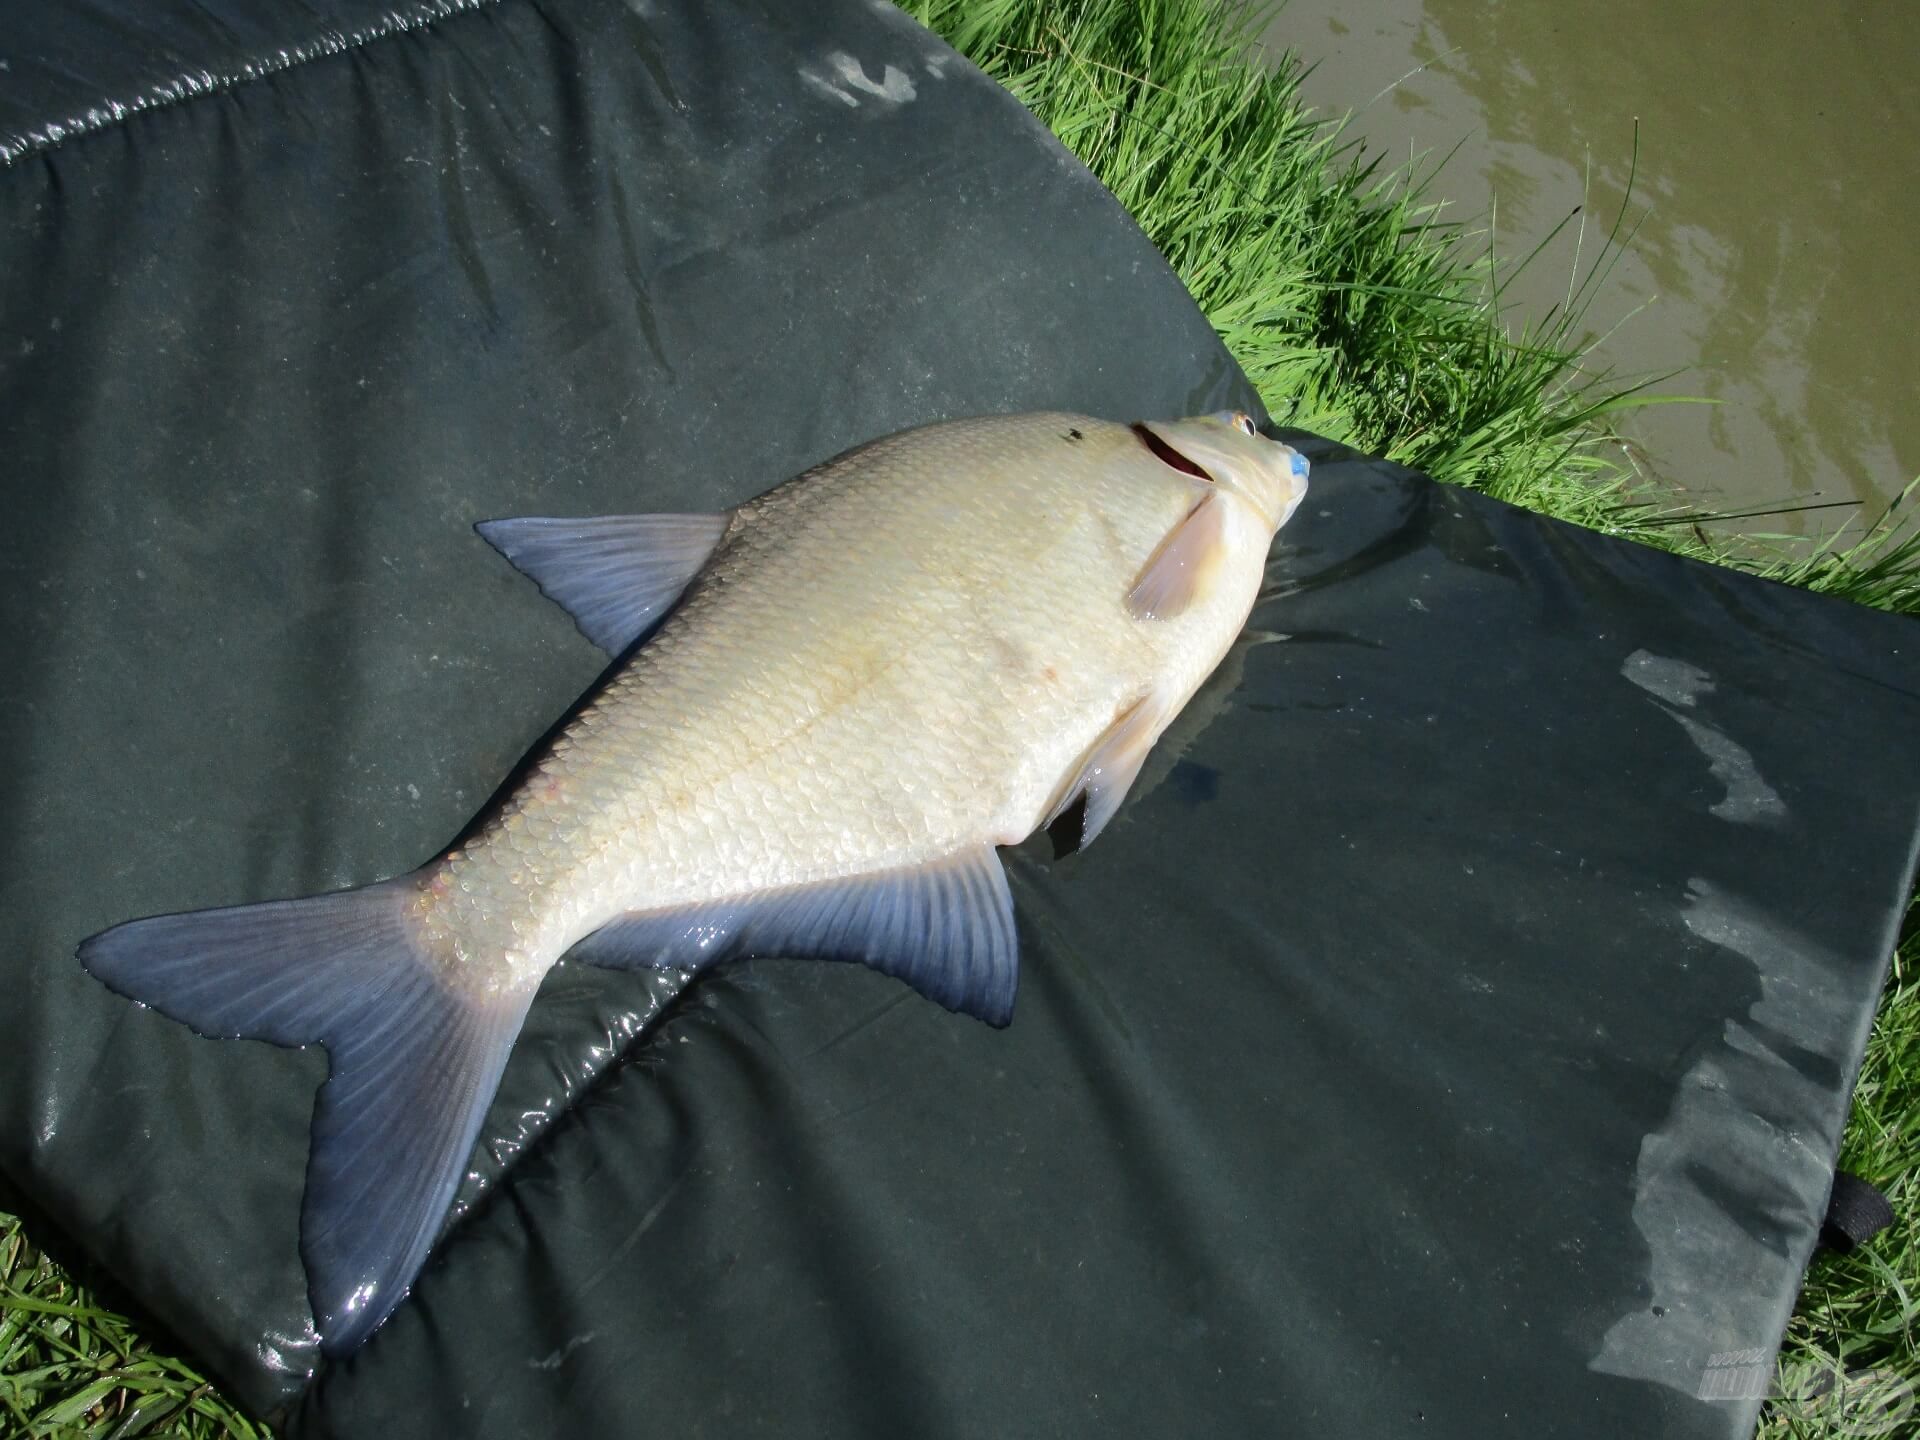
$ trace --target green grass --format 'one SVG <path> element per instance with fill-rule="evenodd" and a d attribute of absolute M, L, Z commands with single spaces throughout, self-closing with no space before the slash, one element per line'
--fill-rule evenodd
<path fill-rule="evenodd" d="M 1005 84 L 1091 166 L 1165 253 L 1278 417 L 1467 486 L 1586 526 L 1892 610 L 1920 613 L 1920 533 L 1899 530 L 1902 506 L 1850 538 L 1809 548 L 1780 537 L 1735 534 L 1635 474 L 1610 423 L 1623 409 L 1652 401 L 1651 384 L 1590 371 L 1581 320 L 1628 238 L 1617 218 L 1583 241 L 1564 306 L 1521 323 L 1500 304 L 1505 279 L 1484 233 L 1451 221 L 1432 197 L 1435 173 L 1388 172 L 1298 105 L 1292 64 L 1270 73 L 1246 63 L 1245 32 L 1203 0 L 909 0 L 906 7 Z M 26 1435 L 259 1434 L 190 1364 L 168 1358 L 27 1243 L 18 1222 L 0 1216 L 0 1424 Z M 1879 1371 L 1920 1380 L 1920 1246 L 1906 1218 L 1858 1254 L 1816 1260 L 1782 1354 L 1782 1382 L 1795 1397 L 1770 1404 L 1762 1429 L 1770 1437 L 1858 1434 L 1860 1384 L 1810 1397 L 1809 1376 Z M 1914 1164 L 1920 1157 L 1920 936 L 1904 940 L 1855 1099 L 1841 1163 L 1883 1186 L 1905 1218 L 1920 1204 Z"/>
<path fill-rule="evenodd" d="M 1897 1218 L 1891 1228 L 1853 1254 L 1818 1253 L 1810 1269 L 1780 1354 L 1779 1399 L 1769 1405 L 1759 1433 L 1767 1440 L 1920 1433 L 1920 1236 L 1913 1223 L 1920 1210 L 1920 1020 L 1920 905 L 1914 907 L 1899 951 L 1860 1075 L 1839 1166 L 1878 1184 L 1892 1204 Z M 1886 1428 L 1887 1406 L 1908 1406 L 1905 1424 Z"/>
<path fill-rule="evenodd" d="M 193 1365 L 155 1348 L 126 1317 L 99 1303 L 82 1285 L 29 1243 L 18 1218 L 0 1213 L 0 1433 L 22 1437 L 111 1437 L 122 1440 L 137 1436 L 250 1437 L 267 1434 L 225 1399 Z"/>

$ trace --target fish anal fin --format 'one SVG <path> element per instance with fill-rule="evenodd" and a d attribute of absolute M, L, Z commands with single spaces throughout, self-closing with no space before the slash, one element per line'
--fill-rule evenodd
<path fill-rule="evenodd" d="M 1082 848 L 1092 842 L 1109 824 L 1137 777 L 1167 717 L 1151 691 L 1122 710 L 1057 793 L 1059 797 L 1043 823 L 1049 826 L 1084 795 L 1085 799 L 1080 838 Z"/>
<path fill-rule="evenodd" d="M 607 966 L 700 969 L 727 959 L 766 956 L 858 961 L 902 981 L 947 1008 L 1001 1027 L 1010 1021 L 1017 979 L 1017 939 L 1011 898 L 1001 863 L 992 846 L 982 844 L 915 866 L 675 908 L 630 912 L 576 945 L 571 957 Z"/>
<path fill-rule="evenodd" d="M 475 530 L 573 617 L 582 634 L 611 655 L 623 653 L 659 622 L 710 558 L 729 525 L 729 513 L 586 517 L 575 519 L 525 517 L 479 522 Z"/>
<path fill-rule="evenodd" d="M 1168 534 L 1144 566 L 1128 595 L 1128 605 L 1134 616 L 1145 619 L 1170 619 L 1183 612 L 1210 587 L 1224 552 L 1226 507 L 1218 492 L 1210 489 Z"/>
<path fill-rule="evenodd" d="M 250 1036 L 288 1045 L 321 1042 L 329 1053 L 329 1077 L 318 1093 L 301 1219 L 301 1252 L 323 1349 L 333 1357 L 353 1351 L 403 1298 L 437 1237 L 534 990 L 529 986 L 497 995 L 466 995 L 447 983 L 421 947 L 409 907 L 417 892 L 410 878 L 353 891 L 128 922 L 84 941 L 78 958 L 106 986 L 208 1035 Z"/>

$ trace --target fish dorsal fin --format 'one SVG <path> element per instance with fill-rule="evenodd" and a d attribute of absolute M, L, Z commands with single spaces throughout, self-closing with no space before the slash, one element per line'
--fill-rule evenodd
<path fill-rule="evenodd" d="M 570 956 L 610 967 L 702 968 L 731 958 L 770 956 L 858 961 L 901 980 L 943 1006 L 1001 1027 L 1010 1021 L 1017 979 L 1017 943 L 1011 898 L 1001 863 L 990 845 L 979 845 L 918 866 L 668 909 L 630 912 L 576 945 Z"/>
<path fill-rule="evenodd" d="M 523 517 L 480 522 L 476 531 L 572 616 L 585 636 L 610 654 L 619 655 L 645 635 L 662 618 L 709 559 L 730 522 L 730 514 L 657 514 L 576 518 Z"/>
<path fill-rule="evenodd" d="M 1081 827 L 1080 846 L 1090 845 L 1112 819 L 1141 770 L 1145 760 L 1167 717 L 1150 692 L 1120 713 L 1089 752 L 1063 788 L 1045 824 L 1051 825 L 1084 794 L 1086 801 Z"/>
<path fill-rule="evenodd" d="M 1224 550 L 1226 509 L 1217 491 L 1209 490 L 1162 542 L 1142 570 L 1127 598 L 1131 611 L 1139 618 L 1169 619 L 1185 611 L 1210 584 Z"/>

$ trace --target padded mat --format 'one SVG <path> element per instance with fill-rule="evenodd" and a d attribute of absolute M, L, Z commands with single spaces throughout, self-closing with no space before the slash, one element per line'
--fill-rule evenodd
<path fill-rule="evenodd" d="M 996 1033 L 855 967 L 760 961 L 694 983 L 561 966 L 536 1003 L 446 1235 L 406 1305 L 350 1360 L 319 1370 L 295 1233 L 318 1052 L 203 1040 L 105 993 L 70 958 L 78 939 L 127 916 L 322 890 L 406 870 L 446 842 L 602 669 L 596 652 L 468 529 L 489 515 L 720 508 L 868 436 L 947 415 L 1061 407 L 1129 420 L 1250 403 L 1250 391 L 1170 272 L 1101 187 L 1006 95 L 890 7 L 843 0 L 560 0 L 400 8 L 181 4 L 28 7 L 0 47 L 10 79 L 0 117 L 0 435 L 10 486 L 1 708 L 0 1171 L 44 1226 L 96 1258 L 249 1404 L 303 1434 L 538 1435 L 617 1422 L 691 1434 L 1266 1433 L 1331 1422 L 1357 1433 L 1738 1435 L 1755 1404 L 1696 1398 L 1715 1355 L 1776 1344 L 1823 1210 L 1832 1158 L 1920 837 L 1920 631 L 1912 624 L 1552 523 L 1298 435 L 1316 470 L 1245 637 L 1157 752 L 1115 825 L 1084 853 L 1057 858 L 1044 836 L 1005 854 L 1020 919 L 1024 973 L 1014 1025 Z"/>

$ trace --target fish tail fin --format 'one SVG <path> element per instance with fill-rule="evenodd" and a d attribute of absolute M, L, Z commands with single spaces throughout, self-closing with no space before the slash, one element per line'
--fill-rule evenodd
<path fill-rule="evenodd" d="M 330 1057 L 329 1077 L 318 1093 L 301 1220 L 301 1250 L 324 1351 L 338 1356 L 354 1349 L 402 1299 L 438 1233 L 532 995 L 532 985 L 496 994 L 465 993 L 448 982 L 422 942 L 412 909 L 419 882 L 404 877 L 364 888 L 286 901 L 155 917 L 125 923 L 82 942 L 78 956 L 86 969 L 110 988 L 210 1036 L 252 1037 L 287 1045 L 324 1044 Z"/>

